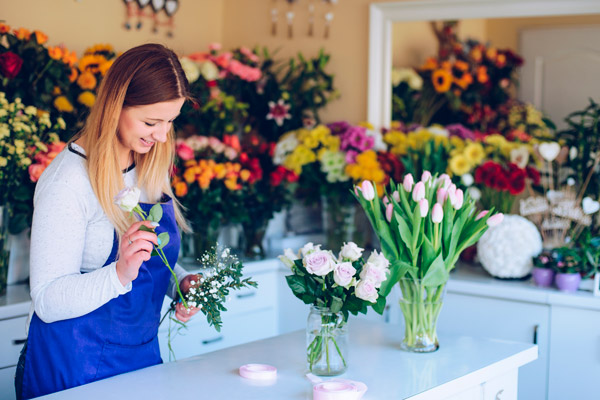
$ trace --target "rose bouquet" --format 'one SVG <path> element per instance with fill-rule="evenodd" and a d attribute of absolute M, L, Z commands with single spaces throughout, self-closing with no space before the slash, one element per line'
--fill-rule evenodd
<path fill-rule="evenodd" d="M 478 241 L 488 227 L 500 223 L 503 215 L 487 211 L 476 214 L 474 201 L 455 186 L 447 175 L 436 177 L 425 171 L 420 181 L 415 183 L 413 176 L 407 173 L 402 184 L 391 182 L 385 195 L 381 199 L 376 196 L 372 182 L 366 181 L 355 187 L 355 196 L 367 215 L 380 241 L 383 254 L 390 262 L 390 276 L 381 284 L 380 293 L 382 297 L 387 296 L 395 284 L 399 282 L 403 297 L 400 304 L 405 320 L 405 337 L 402 347 L 408 350 L 420 352 L 434 351 L 438 348 L 436 322 L 441 309 L 443 292 L 450 272 L 455 266 L 461 252 Z M 382 314 L 385 303 L 384 299 L 373 306 L 376 311 Z"/>
<path fill-rule="evenodd" d="M 346 343 L 339 343 L 340 339 L 345 340 L 345 327 L 349 314 L 367 313 L 368 306 L 386 302 L 379 295 L 381 285 L 389 273 L 389 261 L 385 256 L 374 251 L 365 262 L 362 256 L 363 250 L 354 243 L 344 243 L 337 258 L 331 251 L 321 249 L 319 245 L 307 244 L 296 254 L 288 248 L 279 258 L 293 273 L 285 278 L 294 295 L 306 304 L 311 304 L 320 317 L 316 322 L 316 327 L 309 327 L 307 345 L 307 359 L 309 368 L 313 373 L 329 375 L 343 372 L 347 365 L 344 355 Z"/>

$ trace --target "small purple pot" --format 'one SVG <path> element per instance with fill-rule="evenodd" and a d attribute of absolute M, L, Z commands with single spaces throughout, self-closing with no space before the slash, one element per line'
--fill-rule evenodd
<path fill-rule="evenodd" d="M 581 275 L 578 273 L 558 273 L 556 275 L 555 282 L 558 289 L 565 292 L 575 292 L 578 290 L 581 280 Z"/>
<path fill-rule="evenodd" d="M 535 284 L 540 287 L 550 287 L 553 281 L 555 273 L 552 269 L 534 267 L 532 271 L 532 276 Z"/>

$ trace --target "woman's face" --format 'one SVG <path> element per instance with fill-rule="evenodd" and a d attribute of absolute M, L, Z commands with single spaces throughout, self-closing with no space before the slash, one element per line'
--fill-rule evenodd
<path fill-rule="evenodd" d="M 177 99 L 148 105 L 127 107 L 122 110 L 118 125 L 118 137 L 124 153 L 129 159 L 129 151 L 133 151 L 137 153 L 144 154 L 148 152 L 156 142 L 164 143 L 171 128 L 173 121 L 179 114 L 185 99 L 181 98 Z"/>

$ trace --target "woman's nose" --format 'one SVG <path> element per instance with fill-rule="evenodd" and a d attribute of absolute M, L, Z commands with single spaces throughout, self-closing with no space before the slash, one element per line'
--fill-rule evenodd
<path fill-rule="evenodd" d="M 155 131 L 152 136 L 155 141 L 163 143 L 166 142 L 168 133 L 170 129 L 171 125 L 169 124 L 165 124 L 160 126 L 155 130 Z"/>

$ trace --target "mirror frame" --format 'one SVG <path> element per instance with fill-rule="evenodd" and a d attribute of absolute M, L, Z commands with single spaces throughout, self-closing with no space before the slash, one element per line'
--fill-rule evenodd
<path fill-rule="evenodd" d="M 384 127 L 389 127 L 391 120 L 391 109 L 392 89 L 391 82 L 392 60 L 392 24 L 395 22 L 470 19 L 486 18 L 535 17 L 569 15 L 580 15 L 600 13 L 600 1 L 596 0 L 414 0 L 400 2 L 374 3 L 370 4 L 369 29 L 368 103 L 367 117 L 369 122 L 377 129 Z"/>

